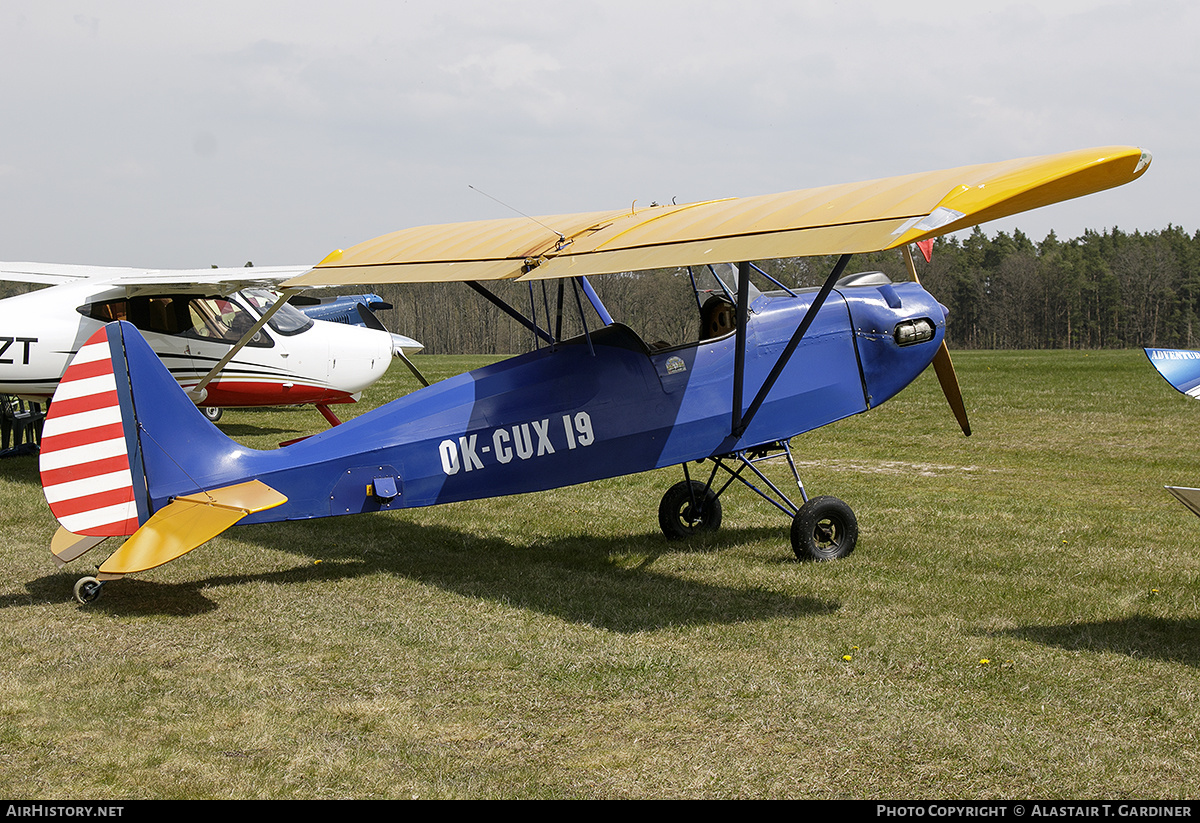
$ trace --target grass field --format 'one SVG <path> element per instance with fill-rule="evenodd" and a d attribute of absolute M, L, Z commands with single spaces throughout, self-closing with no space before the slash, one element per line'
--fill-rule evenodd
<path fill-rule="evenodd" d="M 46 550 L 56 525 L 42 498 L 33 457 L 0 460 L 0 559 L 8 573 L 0 591 L 0 796 L 40 799 L 231 798 L 1194 798 L 1200 795 L 1200 523 L 1161 488 L 1164 484 L 1200 485 L 1196 447 L 1200 405 L 1172 391 L 1137 350 L 1110 352 L 961 352 L 954 355 L 976 433 L 964 439 L 929 373 L 885 407 L 793 440 L 809 494 L 835 494 L 853 505 L 862 529 L 857 551 L 845 561 L 810 565 L 793 559 L 783 516 L 742 488 L 727 493 L 721 532 L 688 545 L 665 542 L 655 520 L 660 495 L 682 475 L 675 469 L 543 493 L 388 514 L 239 528 L 160 569 L 110 584 L 89 607 L 72 600 L 72 584 L 104 558 L 103 548 L 58 572 Z M 228 411 L 220 426 L 239 440 L 266 448 L 321 425 L 313 410 Z M 422 368 L 445 375 L 482 360 L 427 356 Z M 412 380 L 397 366 L 372 397 L 408 390 Z"/>

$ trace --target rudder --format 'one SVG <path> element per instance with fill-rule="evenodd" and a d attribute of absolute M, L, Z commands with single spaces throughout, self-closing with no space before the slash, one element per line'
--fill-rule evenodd
<path fill-rule="evenodd" d="M 128 423 L 136 422 L 128 397 L 127 380 L 123 379 L 125 391 L 118 391 L 117 371 L 123 371 L 123 357 L 118 353 L 116 366 L 111 332 L 117 332 L 114 324 L 97 331 L 80 349 L 67 368 L 52 399 L 44 424 L 39 466 L 44 493 L 53 514 L 67 532 L 94 537 L 131 535 L 140 526 L 139 501 L 131 465 Z M 144 490 L 144 476 L 138 478 L 138 485 Z"/>
<path fill-rule="evenodd" d="M 197 409 L 134 327 L 123 322 L 108 324 L 86 341 L 68 367 L 50 404 L 43 435 L 40 469 L 46 500 L 62 527 L 52 543 L 52 552 L 60 565 L 78 557 L 109 536 L 133 536 L 99 568 L 102 581 L 163 564 L 193 549 L 251 513 L 281 505 L 287 498 L 256 480 L 230 477 L 230 466 L 245 449 L 224 435 Z"/>

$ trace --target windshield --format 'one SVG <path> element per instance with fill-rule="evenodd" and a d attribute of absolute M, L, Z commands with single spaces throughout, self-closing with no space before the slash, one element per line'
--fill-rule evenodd
<path fill-rule="evenodd" d="M 269 326 L 279 334 L 287 336 L 298 334 L 312 327 L 314 322 L 305 314 L 289 304 L 285 304 L 277 310 L 268 322 Z M 260 316 L 278 301 L 280 294 L 266 289 L 249 289 L 241 293 L 248 303 Z"/>

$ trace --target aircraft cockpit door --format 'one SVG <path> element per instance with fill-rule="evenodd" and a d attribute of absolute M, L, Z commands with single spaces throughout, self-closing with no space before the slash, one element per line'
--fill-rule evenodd
<path fill-rule="evenodd" d="M 220 340 L 220 327 L 217 322 L 220 314 L 219 307 L 207 298 L 192 298 L 187 304 L 190 326 L 187 335 L 187 344 L 186 353 L 189 357 L 191 369 L 189 374 L 190 382 L 203 376 L 216 363 L 221 355 L 217 350 Z"/>
<path fill-rule="evenodd" d="M 191 369 L 189 383 L 203 378 L 229 353 L 231 349 L 253 325 L 256 319 L 244 308 L 231 298 L 219 297 L 192 297 L 187 300 L 184 323 L 187 327 L 183 334 L 186 344 L 185 353 L 188 357 Z M 265 332 L 261 332 L 250 342 L 252 346 L 270 345 L 269 339 L 262 336 Z"/>
<path fill-rule="evenodd" d="M 240 292 L 237 297 L 246 303 L 255 314 L 254 320 L 259 323 L 264 315 L 269 315 L 267 325 L 260 329 L 259 334 L 266 336 L 269 328 L 274 336 L 266 338 L 273 351 L 273 356 L 278 358 L 276 365 L 282 375 L 321 375 L 327 382 L 336 366 L 335 354 L 331 353 L 328 336 L 321 334 L 304 334 L 315 325 L 313 320 L 288 303 L 287 295 L 264 289 L 256 288 Z M 294 384 L 284 376 L 282 384 L 285 402 Z"/>

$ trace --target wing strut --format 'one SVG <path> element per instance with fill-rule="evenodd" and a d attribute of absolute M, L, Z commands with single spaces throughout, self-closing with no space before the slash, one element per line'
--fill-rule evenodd
<path fill-rule="evenodd" d="M 466 281 L 467 285 L 541 339 L 550 345 L 554 345 L 555 341 L 553 337 L 502 299 L 476 281 Z"/>
<path fill-rule="evenodd" d="M 743 417 L 742 410 L 747 333 L 749 282 L 750 263 L 741 261 L 738 265 L 738 274 L 735 335 L 735 355 L 733 397 L 731 431 L 738 436 L 742 435 L 749 421 Z"/>
<path fill-rule="evenodd" d="M 839 258 L 793 335 L 784 349 L 752 402 L 744 413 L 740 412 L 744 373 L 745 341 L 745 327 L 747 320 L 747 309 L 748 279 L 749 263 L 739 264 L 739 283 L 737 313 L 737 349 L 735 365 L 734 404 L 732 435 L 739 438 L 744 433 L 787 364 L 838 280 L 844 271 L 852 255 L 843 253 Z"/>
<path fill-rule="evenodd" d="M 595 353 L 587 320 L 582 305 L 582 301 L 580 295 L 580 287 L 576 281 L 572 279 L 572 291 L 575 298 L 580 320 L 587 345 L 589 350 L 589 354 L 594 355 Z M 580 278 L 585 284 L 587 279 Z"/>
<path fill-rule="evenodd" d="M 581 276 L 577 278 L 582 287 L 583 291 L 604 325 L 612 325 L 614 321 L 597 294 L 586 277 Z"/>

